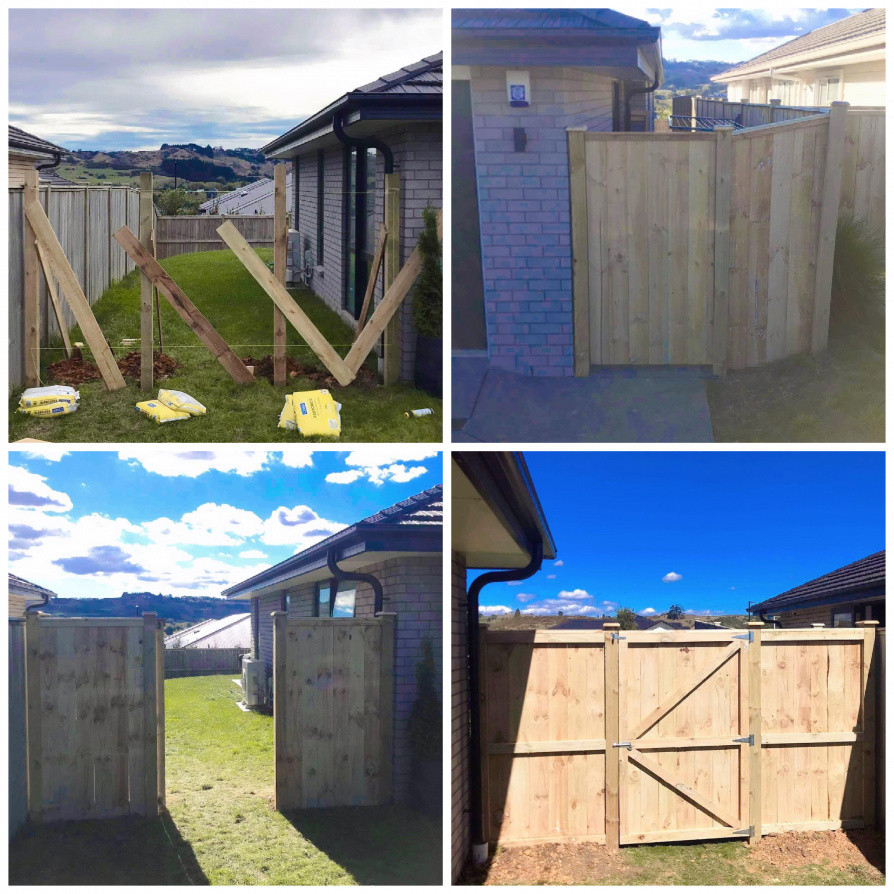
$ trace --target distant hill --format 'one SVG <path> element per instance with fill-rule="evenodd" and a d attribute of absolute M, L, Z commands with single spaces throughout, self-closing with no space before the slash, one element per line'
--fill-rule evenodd
<path fill-rule="evenodd" d="M 579 615 L 521 615 L 517 616 L 511 615 L 490 616 L 482 615 L 482 620 L 487 622 L 492 629 L 517 629 L 521 630 L 542 629 L 548 629 L 569 618 L 586 617 Z M 725 615 L 708 617 L 698 616 L 698 620 L 721 623 L 724 627 L 743 628 L 748 619 L 748 615 Z M 696 617 L 691 615 L 687 615 L 680 619 L 687 627 L 693 628 Z M 650 619 L 656 622 L 667 619 L 666 614 L 650 616 Z"/>
<path fill-rule="evenodd" d="M 725 95 L 725 86 L 712 84 L 709 78 L 733 67 L 736 63 L 731 63 L 716 61 L 694 60 L 664 60 L 665 79 L 662 88 L 666 90 L 673 90 L 677 92 L 698 92 L 704 96 L 709 95 L 702 90 L 719 91 Z"/>
<path fill-rule="evenodd" d="M 156 187 L 173 184 L 175 174 L 180 185 L 190 186 L 213 185 L 233 188 L 256 179 L 273 176 L 273 163 L 267 160 L 258 150 L 246 148 L 229 149 L 187 143 L 183 144 L 162 144 L 158 150 L 128 151 L 124 150 L 106 151 L 77 150 L 65 154 L 59 169 L 60 175 L 76 182 L 91 184 L 101 182 L 120 184 L 135 181 L 141 172 L 150 171 L 157 177 Z"/>
<path fill-rule="evenodd" d="M 183 597 L 143 593 L 125 593 L 115 598 L 55 598 L 39 610 L 51 615 L 67 617 L 138 617 L 146 612 L 154 612 L 165 621 L 194 623 L 202 620 L 222 618 L 245 610 L 241 603 L 237 605 L 224 599 L 208 597 Z"/>

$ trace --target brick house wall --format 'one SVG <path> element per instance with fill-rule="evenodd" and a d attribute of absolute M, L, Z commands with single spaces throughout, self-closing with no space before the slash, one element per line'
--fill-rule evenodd
<path fill-rule="evenodd" d="M 469 746 L 469 692 L 467 666 L 468 662 L 466 568 L 463 556 L 455 551 L 451 558 L 451 736 L 451 878 L 455 883 L 467 860 L 470 850 L 470 827 L 469 818 L 470 792 L 468 750 Z"/>
<path fill-rule="evenodd" d="M 412 754 L 409 737 L 409 717 L 416 695 L 416 666 L 422 655 L 424 638 L 432 642 L 437 680 L 442 679 L 442 584 L 441 555 L 393 558 L 365 568 L 363 572 L 375 575 L 383 586 L 383 611 L 396 613 L 394 656 L 395 670 L 393 759 L 394 802 L 406 805 L 411 800 Z M 271 612 L 283 610 L 283 598 L 277 595 L 259 599 L 258 632 L 261 658 L 265 663 L 268 679 L 268 690 L 272 691 L 273 629 Z M 308 582 L 289 591 L 288 616 L 299 618 L 314 616 L 316 584 Z M 371 585 L 357 582 L 355 596 L 355 618 L 373 618 L 374 594 Z"/>
<path fill-rule="evenodd" d="M 427 204 L 442 208 L 442 186 L 443 163 L 442 130 L 440 123 L 421 123 L 403 125 L 382 131 L 378 136 L 392 149 L 395 171 L 401 175 L 401 195 L 400 262 L 404 264 L 415 246 L 422 227 L 422 212 Z M 324 150 L 323 255 L 323 274 L 314 276 L 312 289 L 351 326 L 355 319 L 344 307 L 345 271 L 344 236 L 345 214 L 344 192 L 346 188 L 344 164 L 346 148 L 340 144 Z M 317 151 L 310 151 L 297 159 L 299 185 L 297 216 L 293 207 L 294 228 L 299 234 L 291 237 L 289 249 L 289 268 L 297 271 L 302 265 L 304 246 L 309 245 L 320 265 L 320 255 L 317 237 Z M 415 356 L 415 331 L 412 325 L 411 299 L 407 298 L 400 309 L 403 346 L 400 379 L 412 381 Z M 376 164 L 376 195 L 367 199 L 376 203 L 372 226 L 378 228 L 384 217 L 384 159 L 378 153 Z M 382 297 L 381 274 L 375 292 L 376 302 Z"/>
<path fill-rule="evenodd" d="M 868 620 L 873 619 L 866 613 L 866 609 L 873 604 L 859 601 L 840 603 L 834 606 L 828 605 L 815 606 L 782 612 L 770 612 L 769 616 L 778 615 L 778 622 L 781 628 L 795 628 L 808 627 L 815 623 L 820 623 L 831 628 L 833 608 L 835 612 L 852 612 L 856 609 L 860 609 L 857 614 L 857 620 L 864 619 Z"/>

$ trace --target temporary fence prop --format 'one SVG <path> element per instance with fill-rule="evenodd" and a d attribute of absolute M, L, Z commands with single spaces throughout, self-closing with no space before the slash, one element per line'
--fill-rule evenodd
<path fill-rule="evenodd" d="M 329 343 L 292 297 L 236 229 L 231 222 L 227 221 L 217 231 L 221 237 L 234 252 L 239 259 L 302 337 L 320 360 L 342 386 L 346 386 L 352 382 L 356 374 L 335 351 Z"/>
<path fill-rule="evenodd" d="M 47 215 L 37 199 L 37 170 L 26 172 L 26 184 L 24 212 L 38 247 L 43 249 L 46 258 L 56 278 L 95 359 L 107 389 L 113 391 L 125 387 L 124 379 L 73 270 L 66 257 Z"/>
<path fill-rule="evenodd" d="M 126 225 L 114 233 L 114 237 L 141 270 L 167 299 L 181 317 L 218 361 L 237 383 L 244 384 L 253 381 L 253 376 L 235 353 L 168 274 L 143 246 Z"/>
<path fill-rule="evenodd" d="M 274 169 L 274 276 L 281 285 L 285 286 L 286 278 L 286 260 L 288 245 L 288 225 L 286 213 L 286 164 L 277 164 Z M 273 385 L 278 386 L 286 384 L 286 319 L 280 308 L 274 305 L 273 323 Z"/>
<path fill-rule="evenodd" d="M 44 250 L 40 243 L 35 241 L 36 250 L 43 270 L 48 292 L 53 306 L 54 312 L 62 339 L 66 357 L 70 359 L 72 352 L 72 345 L 64 317 L 60 298 L 56 286 L 56 282 Z"/>
<path fill-rule="evenodd" d="M 141 336 L 140 340 L 141 360 L 141 390 L 147 391 L 153 389 L 154 379 L 153 313 L 154 288 L 150 279 L 141 271 L 140 280 Z M 155 258 L 152 235 L 154 203 L 153 194 L 153 176 L 151 172 L 145 172 L 140 174 L 139 237 L 144 248 Z"/>
<path fill-rule="evenodd" d="M 378 230 L 377 241 L 371 266 L 366 290 L 357 323 L 357 327 L 355 332 L 354 341 L 359 337 L 365 325 L 377 278 L 383 258 L 388 235 L 387 227 L 383 223 Z"/>

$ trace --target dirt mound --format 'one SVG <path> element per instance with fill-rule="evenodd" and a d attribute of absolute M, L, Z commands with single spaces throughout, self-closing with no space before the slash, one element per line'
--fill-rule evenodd
<path fill-rule="evenodd" d="M 286 357 L 286 364 L 288 378 L 305 378 L 326 388 L 335 388 L 340 387 L 338 381 L 324 368 L 302 362 L 292 357 Z M 273 384 L 273 359 L 270 354 L 258 359 L 249 356 L 241 359 L 246 366 L 253 366 L 255 378 L 265 378 Z M 364 367 L 360 371 L 352 384 L 368 387 L 374 387 L 376 383 L 375 376 L 372 371 Z"/>
<path fill-rule="evenodd" d="M 71 357 L 57 361 L 47 366 L 48 379 L 59 383 L 74 386 L 90 381 L 101 379 L 100 369 L 94 364 L 85 360 L 79 348 L 74 348 Z M 141 373 L 141 359 L 139 351 L 134 351 L 116 361 L 123 377 L 139 380 Z M 171 375 L 183 365 L 168 356 L 156 351 L 154 355 L 154 377 L 161 380 Z"/>
<path fill-rule="evenodd" d="M 868 863 L 883 871 L 884 859 L 884 847 L 883 836 L 874 830 L 853 830 L 792 833 L 765 836 L 751 848 L 751 857 L 780 869 L 796 866 L 818 865 L 843 869 Z"/>

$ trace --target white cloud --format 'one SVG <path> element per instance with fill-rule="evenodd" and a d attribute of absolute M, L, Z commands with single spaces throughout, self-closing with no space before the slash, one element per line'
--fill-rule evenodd
<path fill-rule="evenodd" d="M 564 565 L 564 564 L 563 560 L 559 559 L 553 563 L 554 567 L 560 567 Z"/>
<path fill-rule="evenodd" d="M 657 614 L 656 610 L 651 607 L 643 609 L 638 613 L 642 616 L 649 616 Z"/>
<path fill-rule="evenodd" d="M 553 580 L 557 578 L 557 574 L 548 574 L 546 577 L 547 580 Z"/>
<path fill-rule="evenodd" d="M 345 527 L 344 524 L 322 518 L 312 509 L 305 505 L 290 507 L 280 506 L 263 522 L 260 537 L 262 543 L 268 546 L 283 545 L 290 545 L 296 553 L 315 543 L 325 539 Z"/>
<path fill-rule="evenodd" d="M 571 599 L 560 598 L 561 597 L 551 598 L 545 598 L 531 603 L 521 610 L 522 614 L 537 615 L 554 615 L 560 612 L 566 615 L 608 616 L 618 608 L 618 603 L 605 600 L 596 604 L 587 604 Z"/>
<path fill-rule="evenodd" d="M 682 579 L 682 575 L 672 571 L 664 575 L 662 579 L 663 582 L 670 583 L 676 582 Z"/>
<path fill-rule="evenodd" d="M 73 505 L 70 497 L 65 493 L 54 489 L 49 486 L 45 477 L 16 466 L 10 466 L 8 470 L 8 478 L 9 484 L 8 499 L 10 510 L 14 507 L 38 511 L 53 512 L 65 512 L 70 511 Z"/>
<path fill-rule="evenodd" d="M 299 445 L 294 445 L 288 450 L 275 454 L 284 465 L 291 468 L 307 468 L 313 466 L 313 450 L 307 448 L 303 448 Z"/>
<path fill-rule="evenodd" d="M 577 588 L 572 590 L 561 590 L 557 595 L 559 599 L 576 600 L 590 600 L 595 598 L 593 595 L 582 589 Z"/>
<path fill-rule="evenodd" d="M 515 598 L 522 603 L 526 603 L 538 598 L 536 594 L 528 593 L 524 593 L 523 592 L 516 594 Z"/>
<path fill-rule="evenodd" d="M 514 613 L 514 609 L 503 605 L 488 605 L 488 606 L 479 606 L 479 614 L 488 615 L 506 615 Z"/>
<path fill-rule="evenodd" d="M 145 523 L 143 527 L 150 540 L 157 543 L 163 542 L 199 545 L 238 545 L 248 539 L 260 536 L 264 531 L 262 519 L 252 511 L 237 508 L 228 504 L 206 503 L 184 514 L 178 522 L 164 517 Z"/>
<path fill-rule="evenodd" d="M 58 462 L 65 456 L 72 452 L 65 447 L 49 444 L 38 447 L 23 447 L 15 445 L 10 445 L 10 449 L 16 454 L 20 454 L 32 460 L 43 460 L 49 462 Z"/>
<path fill-rule="evenodd" d="M 118 451 L 118 457 L 123 461 L 142 466 L 147 472 L 166 477 L 185 477 L 194 478 L 211 471 L 231 473 L 244 477 L 248 477 L 264 469 L 268 462 L 268 454 L 264 451 L 231 449 L 174 450 L 135 449 Z"/>
<path fill-rule="evenodd" d="M 687 615 L 700 616 L 711 616 L 719 614 L 719 612 L 715 610 L 699 609 L 686 609 L 683 613 Z"/>
<path fill-rule="evenodd" d="M 326 482 L 336 484 L 349 484 L 359 479 L 364 477 L 364 472 L 360 470 L 350 470 L 346 471 L 328 473 L 325 478 Z"/>
<path fill-rule="evenodd" d="M 397 483 L 406 483 L 428 472 L 427 465 L 408 465 L 439 456 L 438 451 L 424 445 L 401 448 L 389 447 L 366 447 L 351 451 L 345 458 L 345 464 L 349 467 L 346 471 L 330 473 L 326 476 L 326 481 L 335 484 L 348 484 L 364 479 L 377 486 L 389 481 Z"/>
<path fill-rule="evenodd" d="M 518 580 L 520 581 L 509 581 L 505 582 L 507 586 L 511 586 L 514 587 L 518 586 L 522 586 L 525 581 L 524 581 Z"/>
<path fill-rule="evenodd" d="M 241 551 L 239 554 L 239 558 L 250 559 L 269 559 L 268 555 L 263 551 L 255 549 Z"/>

